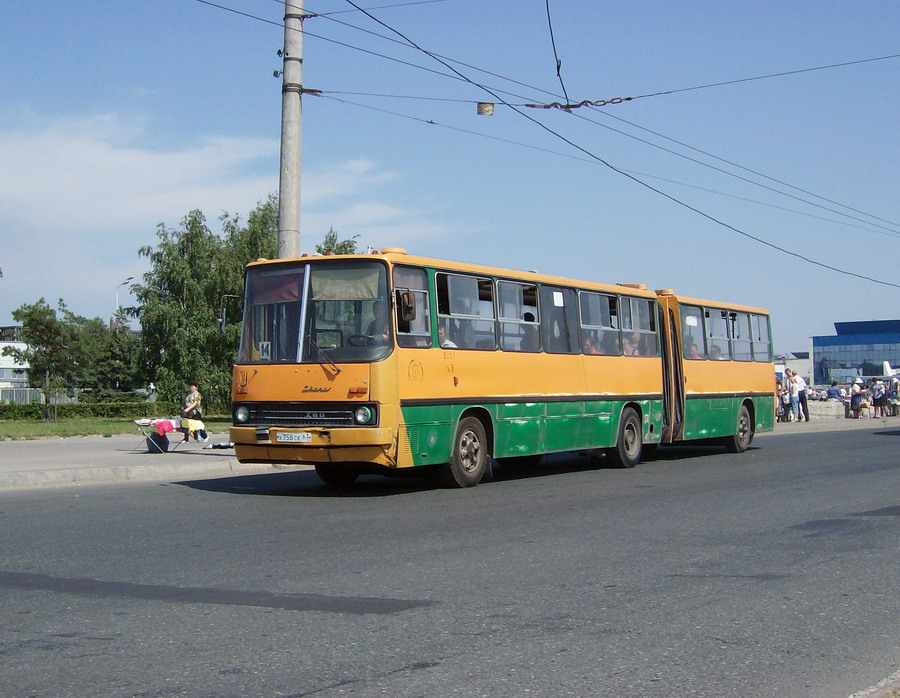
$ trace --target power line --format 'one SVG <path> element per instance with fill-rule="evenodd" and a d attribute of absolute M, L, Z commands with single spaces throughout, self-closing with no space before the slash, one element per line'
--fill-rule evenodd
<path fill-rule="evenodd" d="M 382 9 L 386 9 L 411 6 L 415 5 L 430 4 L 440 2 L 446 2 L 449 0 L 417 0 L 417 1 L 378 6 L 369 8 L 369 10 Z M 319 17 L 327 17 L 336 14 L 341 14 L 355 12 L 358 10 L 339 10 L 326 13 L 310 13 L 314 16 Z M 276 2 L 283 2 L 283 0 L 273 0 Z"/>
<path fill-rule="evenodd" d="M 878 220 L 896 227 L 900 227 L 900 223 L 897 223 L 860 210 L 826 197 L 814 193 L 804 189 L 730 161 L 666 136 L 662 134 L 643 127 L 611 114 L 607 112 L 603 112 L 608 116 L 664 139 L 730 165 L 790 188 L 795 190 L 849 210 L 863 215 L 874 220 Z M 842 212 L 822 206 L 814 202 L 811 202 L 773 188 L 765 186 L 746 178 L 740 177 L 723 169 L 711 167 L 707 164 L 692 158 L 688 158 L 682 154 L 662 147 L 649 141 L 644 140 L 627 133 L 587 119 L 590 122 L 625 136 L 663 150 L 679 157 L 685 158 L 700 165 L 708 167 L 728 176 L 731 176 L 751 184 L 762 187 L 779 194 L 813 206 L 822 208 L 838 215 L 844 216 L 862 222 L 867 222 Z M 510 81 L 528 88 L 543 92 L 547 92 L 541 89 L 506 77 L 462 62 L 457 60 L 429 52 L 427 52 L 430 56 L 439 58 L 443 64 L 449 62 L 479 71 L 499 78 L 505 80 Z M 415 48 L 421 51 L 418 47 L 412 46 L 408 42 L 404 42 L 355 25 L 343 22 L 339 22 L 340 24 L 377 37 L 406 47 Z M 822 66 L 817 68 L 805 69 L 776 74 L 781 75 L 795 73 L 806 72 L 844 65 L 848 65 L 856 63 L 864 63 L 879 60 L 883 60 L 890 57 L 883 57 L 881 58 L 869 59 L 847 63 L 833 64 L 830 66 Z M 610 100 L 602 100 L 591 102 L 586 101 L 581 103 L 581 105 L 601 106 L 605 104 L 611 104 L 620 103 L 634 98 L 629 97 L 627 98 L 614 98 Z M 427 68 L 420 66 L 421 69 L 453 79 L 464 81 L 484 89 L 489 89 L 485 85 L 473 82 L 467 78 L 463 80 L 459 75 L 448 75 L 439 71 L 433 71 Z M 490 88 L 490 89 L 502 92 L 504 94 L 520 98 L 522 96 L 497 88 Z M 548 108 L 551 105 L 521 104 L 515 106 L 540 107 Z M 391 60 L 398 61 L 399 59 L 372 52 L 377 56 Z M 439 98 L 420 98 L 426 100 L 439 101 Z M 417 65 L 403 61 L 404 64 L 415 67 Z M 359 50 L 364 50 L 345 44 L 341 44 Z M 768 76 L 760 76 L 752 79 L 761 79 Z M 733 82 L 740 82 L 748 80 L 747 78 Z M 547 0 L 548 12 L 549 14 L 549 0 Z M 552 103 L 558 106 L 563 106 L 558 103 Z M 446 100 L 449 101 L 462 101 L 460 100 Z M 401 98 L 412 98 L 410 97 L 398 97 Z M 564 84 L 562 89 L 565 91 Z"/>
<path fill-rule="evenodd" d="M 551 18 L 550 7 L 550 0 L 545 0 L 548 28 L 555 61 L 556 63 L 556 74 L 567 103 L 569 99 L 563 79 L 561 75 L 561 61 L 558 56 L 554 34 Z"/>
<path fill-rule="evenodd" d="M 401 37 L 406 44 L 440 63 L 461 80 L 467 83 L 480 88 L 492 96 L 496 100 L 555 137 L 615 172 L 689 210 L 723 227 L 766 246 L 809 263 L 835 272 L 888 286 L 900 288 L 900 285 L 884 281 L 829 265 L 777 245 L 740 229 L 716 218 L 643 181 L 625 170 L 619 168 L 523 112 L 519 108 L 500 97 L 501 90 L 495 90 L 472 80 L 456 69 L 445 60 L 440 56 L 421 47 L 400 32 L 376 18 L 351 0 L 347 0 L 348 4 L 375 22 Z M 729 82 L 745 82 L 750 80 L 828 68 L 900 57 L 899 53 L 897 56 L 889 56 L 782 73 L 743 79 Z M 330 39 L 316 36 L 317 38 L 424 70 L 446 77 L 453 77 L 440 72 Z M 196 1 L 246 17 L 283 27 L 281 23 L 271 21 L 213 3 L 208 0 L 196 0 Z M 669 91 L 668 93 L 716 86 L 728 83 L 718 83 L 698 87 Z M 648 97 L 667 93 L 655 93 L 641 96 Z M 848 215 L 836 211 L 840 215 Z"/>
<path fill-rule="evenodd" d="M 614 166 L 604 159 L 581 146 L 515 107 L 506 103 L 500 96 L 481 86 L 479 86 L 518 114 L 577 150 L 605 165 L 609 169 L 662 196 L 676 204 L 699 215 L 704 218 L 749 239 L 788 255 L 834 272 L 891 287 L 900 288 L 900 285 L 829 265 L 775 244 L 731 225 L 651 185 L 639 178 Z M 440 63 L 473 85 L 476 84 L 454 68 L 421 47 L 397 30 L 385 24 L 361 8 L 352 0 L 344 0 L 350 5 L 357 8 L 373 20 L 399 36 L 410 45 L 416 48 Z"/>
<path fill-rule="evenodd" d="M 336 92 L 323 91 L 315 95 L 345 104 L 461 133 L 574 160 L 595 165 L 601 165 L 594 159 L 580 156 L 492 135 L 439 122 L 433 119 L 428 119 L 344 99 L 335 95 L 354 94 L 364 96 L 371 96 L 366 93 Z M 876 234 L 896 237 L 900 237 L 900 233 L 888 229 L 880 230 L 814 214 L 728 193 L 721 191 L 647 173 L 619 167 L 624 172 L 677 185 L 782 211 Z M 423 99 L 415 96 L 408 99 Z"/>
<path fill-rule="evenodd" d="M 663 139 L 672 142 L 701 154 L 763 178 L 854 212 L 875 220 L 881 221 L 895 227 L 900 227 L 900 223 L 885 219 L 828 198 L 757 171 L 672 138 L 665 135 L 606 112 L 601 112 L 606 116 L 622 122 Z M 796 199 L 827 210 L 832 210 L 817 204 Z M 856 218 L 843 213 L 831 211 L 852 218 Z M 797 198 L 790 195 L 779 192 L 791 198 Z M 731 173 L 726 173 L 733 177 Z"/>
<path fill-rule="evenodd" d="M 637 99 L 667 95 L 690 91 L 698 90 L 773 78 L 812 72 L 867 63 L 900 58 L 900 54 L 890 55 L 831 64 L 827 65 L 793 70 L 719 82 L 684 88 L 675 89 L 635 96 L 629 99 Z"/>
<path fill-rule="evenodd" d="M 608 113 L 603 112 L 608 116 L 634 127 L 704 155 L 790 188 L 870 218 L 874 220 L 878 220 L 900 228 L 900 224 L 857 209 L 829 198 L 817 194 L 725 159 L 703 150 L 664 135 L 660 133 Z M 828 211 L 840 215 L 862 222 L 867 222 L 839 211 L 797 197 L 739 176 L 722 169 L 713 167 L 707 164 L 666 148 L 627 133 L 588 119 L 590 122 L 620 134 L 690 161 L 712 169 L 726 175 L 731 176 L 746 182 L 769 190 L 773 192 Z M 306 35 L 368 54 L 441 76 L 463 81 L 481 88 L 494 90 L 510 96 L 522 98 L 522 96 L 506 91 L 476 83 L 467 78 L 463 79 L 459 74 L 451 75 L 376 52 L 315 34 L 307 31 Z M 834 64 L 773 74 L 718 83 L 706 86 L 714 86 L 756 80 L 784 75 L 807 72 L 829 68 L 883 60 L 900 56 L 888 56 Z M 585 106 L 592 106 L 599 107 L 608 104 L 615 104 L 634 99 L 632 96 L 624 98 L 615 98 L 608 100 L 584 101 L 576 105 L 563 105 L 557 102 L 546 104 L 521 104 L 516 106 L 538 107 L 547 108 L 554 106 L 570 111 L 564 107 Z M 445 56 L 428 52 L 431 56 L 440 58 L 442 63 L 445 61 L 454 63 L 472 69 L 542 92 L 547 92 L 541 89 L 471 65 Z M 329 19 L 342 25 L 406 47 L 415 48 L 422 51 L 419 47 L 411 46 L 410 43 L 401 41 L 358 26 L 330 18 L 325 14 L 317 14 L 313 16 Z M 669 94 L 675 92 L 687 90 L 700 89 L 705 86 L 687 88 L 665 92 L 661 92 L 643 96 L 653 96 L 659 94 Z M 228 8 L 203 0 L 197 0 L 199 2 L 228 10 Z M 412 99 L 414 98 L 396 95 L 382 95 L 388 97 Z M 242 13 L 238 14 L 263 21 L 270 21 Z M 441 98 L 422 98 L 418 99 L 440 101 Z M 549 0 L 546 0 L 548 15 L 549 22 Z M 354 9 L 345 11 L 350 12 L 363 11 Z M 446 101 L 461 102 L 465 100 L 447 100 Z M 396 7 L 402 5 L 391 5 L 386 7 Z M 279 3 L 283 0 L 272 0 Z M 269 22 L 281 26 L 280 23 Z M 421 3 L 406 3 L 410 4 L 423 4 Z M 379 96 L 373 94 L 369 96 Z"/>
<path fill-rule="evenodd" d="M 737 84 L 830 69 L 899 58 L 900 54 L 884 56 L 787 71 L 700 85 L 691 87 L 674 89 L 641 95 L 625 97 L 616 97 L 607 99 L 585 100 L 572 104 L 566 94 L 566 103 L 554 102 L 523 105 L 532 108 L 549 109 L 553 108 L 565 111 L 571 111 L 583 107 L 604 107 L 610 105 L 616 105 L 639 99 L 652 97 L 663 96 L 685 92 Z"/>

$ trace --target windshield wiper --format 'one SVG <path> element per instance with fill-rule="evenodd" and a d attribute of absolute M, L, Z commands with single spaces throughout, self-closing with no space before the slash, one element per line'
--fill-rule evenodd
<path fill-rule="evenodd" d="M 317 352 L 320 356 L 325 358 L 325 359 L 335 371 L 336 373 L 340 373 L 342 370 L 334 361 L 328 351 L 319 347 L 310 333 L 306 337 L 311 345 Z"/>

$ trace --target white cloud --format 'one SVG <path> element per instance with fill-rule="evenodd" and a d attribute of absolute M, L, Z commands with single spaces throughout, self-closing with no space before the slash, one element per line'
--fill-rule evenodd
<path fill-rule="evenodd" d="M 51 119 L 32 114 L 0 115 L 0 234 L 5 242 L 0 253 L 0 324 L 11 322 L 10 311 L 44 296 L 51 303 L 62 297 L 75 313 L 106 317 L 114 308 L 115 287 L 128 275 L 137 277 L 146 270 L 146 261 L 137 257 L 138 247 L 154 243 L 157 223 L 175 227 L 189 210 L 201 209 L 215 229 L 215 219 L 224 210 L 244 216 L 270 192 L 277 192 L 279 142 L 275 139 L 212 137 L 179 148 L 161 147 L 146 121 L 107 114 L 90 117 Z M 303 174 L 303 251 L 310 251 L 332 225 L 344 237 L 361 234 L 360 243 L 384 246 L 445 232 L 427 213 L 385 203 L 386 199 L 405 196 L 388 188 L 402 183 L 400 177 L 369 160 L 357 159 Z M 127 289 L 120 289 L 120 301 L 128 303 Z"/>
<path fill-rule="evenodd" d="M 255 172 L 257 165 L 278 156 L 277 140 L 213 138 L 184 150 L 157 151 L 137 144 L 147 136 L 141 123 L 128 127 L 111 115 L 76 120 L 70 119 L 47 125 L 45 129 L 3 129 L 0 133 L 0 204 L 3 223 L 23 226 L 25 230 L 64 230 L 69 234 L 96 233 L 151 229 L 159 221 L 175 222 L 191 209 L 200 208 L 212 215 L 223 209 L 233 210 L 251 208 L 262 195 L 278 187 L 275 176 Z"/>

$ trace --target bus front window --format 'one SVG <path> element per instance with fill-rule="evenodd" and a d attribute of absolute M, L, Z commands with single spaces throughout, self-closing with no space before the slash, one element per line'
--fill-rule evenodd
<path fill-rule="evenodd" d="M 249 269 L 247 277 L 243 333 L 239 358 L 240 363 L 277 363 L 281 362 L 320 363 L 372 361 L 382 359 L 391 352 L 393 341 L 386 268 L 381 262 L 359 261 L 335 261 L 272 269 Z"/>

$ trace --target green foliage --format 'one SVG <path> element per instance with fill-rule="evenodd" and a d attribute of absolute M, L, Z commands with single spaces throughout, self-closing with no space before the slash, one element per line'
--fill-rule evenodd
<path fill-rule="evenodd" d="M 277 257 L 277 198 L 271 195 L 250 213 L 245 226 L 237 215 L 221 214 L 222 234 L 212 233 L 201 210 L 190 211 L 183 219 L 179 230 L 157 226 L 157 245 L 140 247 L 139 255 L 148 259 L 151 267 L 140 283 L 131 286 L 139 305 L 119 312 L 111 328 L 99 319 L 90 319 L 71 313 L 60 299 L 58 312 L 42 300 L 14 311 L 13 318 L 22 325 L 25 348 L 5 347 L 3 353 L 28 366 L 30 385 L 44 389 L 45 405 L 0 406 L 0 418 L 21 419 L 13 414 L 38 414 L 41 410 L 48 421 L 53 414 L 92 415 L 91 409 L 100 410 L 100 416 L 120 416 L 112 406 L 129 404 L 129 393 L 154 381 L 162 402 L 154 404 L 154 412 L 164 408 L 170 414 L 177 414 L 188 380 L 198 381 L 207 412 L 229 410 L 231 370 L 239 342 L 241 318 L 239 298 L 243 297 L 244 266 L 253 259 Z M 104 404 L 103 408 L 52 404 L 54 395 L 73 392 L 77 387 L 86 391 L 81 399 Z M 126 325 L 126 314 L 140 322 L 140 338 Z M 217 319 L 223 306 L 228 309 L 227 323 L 222 330 Z M 338 247 L 353 252 L 354 240 L 339 242 L 330 230 Z"/>
<path fill-rule="evenodd" d="M 151 270 L 144 275 L 142 283 L 133 285 L 132 290 L 139 303 L 133 313 L 139 318 L 142 330 L 142 361 L 145 380 L 154 382 L 163 400 L 178 403 L 187 391 L 186 384 L 189 380 L 197 381 L 206 406 L 222 409 L 230 401 L 231 371 L 240 338 L 240 313 L 234 312 L 229 315 L 230 321 L 220 333 L 218 318 L 223 303 L 235 303 L 228 296 L 243 296 L 243 269 L 248 262 L 260 257 L 275 257 L 277 249 L 277 200 L 270 196 L 249 215 L 247 226 L 242 226 L 238 217 L 225 214 L 221 217 L 224 237 L 211 232 L 201 211 L 195 210 L 186 215 L 179 229 L 170 229 L 160 224 L 157 230 L 158 244 L 141 248 L 138 253 L 150 261 Z"/>
<path fill-rule="evenodd" d="M 322 243 L 315 246 L 316 252 L 321 255 L 328 254 L 340 255 L 345 254 L 353 254 L 356 252 L 357 240 L 360 236 L 359 234 L 355 235 L 350 238 L 339 241 L 337 232 L 331 227 L 325 236 Z"/>
<path fill-rule="evenodd" d="M 132 419 L 145 417 L 148 411 L 148 403 L 138 402 L 108 402 L 104 403 L 79 403 L 61 404 L 57 406 L 58 419 L 68 419 L 88 417 L 121 418 L 127 418 Z M 0 420 L 35 420 L 42 419 L 44 407 L 40 404 L 0 404 Z M 178 410 L 172 411 L 173 405 L 168 405 L 168 413 L 176 414 Z M 154 405 L 154 412 L 163 409 Z"/>
<path fill-rule="evenodd" d="M 41 298 L 34 304 L 24 304 L 12 313 L 14 320 L 23 326 L 22 338 L 27 348 L 4 347 L 3 354 L 14 358 L 17 363 L 29 365 L 28 376 L 31 387 L 42 387 L 44 396 L 43 415 L 48 422 L 51 417 L 50 397 L 64 391 L 78 364 L 75 337 L 71 327 L 57 318 L 57 312 Z M 60 312 L 66 312 L 64 302 L 59 300 Z"/>
<path fill-rule="evenodd" d="M 42 299 L 33 304 L 25 304 L 12 313 L 13 318 L 22 325 L 25 348 L 5 347 L 3 353 L 14 358 L 19 363 L 29 365 L 28 374 L 31 386 L 42 388 L 45 402 L 43 406 L 44 418 L 50 420 L 52 399 L 61 394 L 71 394 L 78 388 L 100 393 L 106 391 L 128 391 L 134 387 L 138 339 L 125 327 L 108 328 L 100 319 L 89 319 L 72 313 L 60 299 L 57 312 Z M 52 405 L 52 414 L 58 413 L 58 406 Z"/>

